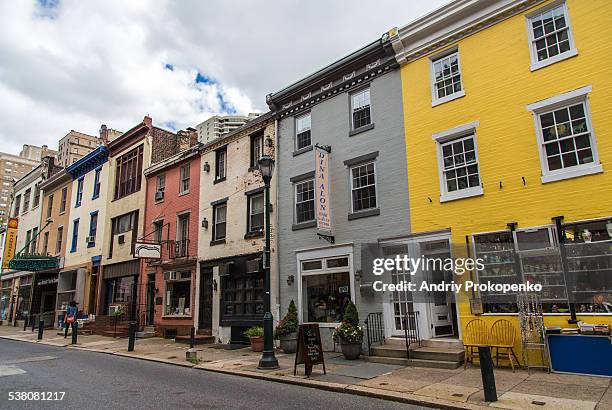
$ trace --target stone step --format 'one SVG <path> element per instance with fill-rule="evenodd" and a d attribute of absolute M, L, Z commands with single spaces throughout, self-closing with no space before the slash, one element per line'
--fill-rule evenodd
<path fill-rule="evenodd" d="M 386 339 L 385 340 L 384 344 L 386 345 L 397 346 L 402 347 L 403 346 L 405 350 L 405 343 L 406 345 L 405 338 L 401 337 L 391 337 Z"/>
<path fill-rule="evenodd" d="M 211 344 L 215 342 L 215 337 L 211 335 L 206 335 L 196 334 L 194 340 L 195 345 L 202 344 Z M 188 335 L 183 335 L 179 336 L 175 336 L 175 343 L 189 344 L 190 342 L 190 336 Z"/>
<path fill-rule="evenodd" d="M 384 364 L 387 364 L 403 366 L 409 366 L 409 359 L 405 358 L 390 357 L 376 356 L 372 356 L 362 355 L 361 358 L 362 359 L 369 362 Z"/>
<path fill-rule="evenodd" d="M 136 332 L 136 338 L 150 338 L 155 336 L 155 333 L 153 332 L 147 331 L 144 331 L 140 332 Z"/>
<path fill-rule="evenodd" d="M 411 350 L 410 354 L 410 358 L 415 359 L 456 362 L 461 363 L 464 357 L 464 352 L 463 348 L 429 347 L 431 346 L 422 346 Z"/>
<path fill-rule="evenodd" d="M 461 366 L 462 364 L 461 362 L 438 360 L 414 359 L 409 359 L 409 366 L 430 368 L 447 369 L 455 369 Z"/>
<path fill-rule="evenodd" d="M 386 344 L 381 346 L 372 346 L 371 351 L 373 356 L 386 357 L 403 358 L 407 358 L 405 346 L 391 345 Z"/>
<path fill-rule="evenodd" d="M 463 344 L 462 340 L 458 339 L 450 338 L 434 338 L 432 339 L 422 340 L 421 343 L 422 346 L 435 347 L 439 347 L 456 348 L 463 349 Z"/>

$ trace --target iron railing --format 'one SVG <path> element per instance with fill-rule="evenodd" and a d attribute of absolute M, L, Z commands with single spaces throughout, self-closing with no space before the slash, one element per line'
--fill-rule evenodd
<path fill-rule="evenodd" d="M 188 257 L 189 255 L 188 256 L 189 239 L 181 239 L 183 240 L 178 240 L 174 241 L 174 253 L 171 258 L 179 258 Z"/>
<path fill-rule="evenodd" d="M 376 343 L 383 344 L 385 337 L 384 324 L 384 320 L 382 312 L 376 312 L 374 313 L 369 313 L 367 317 L 364 322 L 366 327 L 368 347 L 368 355 L 371 356 L 371 346 Z"/>
<path fill-rule="evenodd" d="M 407 358 L 410 358 L 410 348 L 413 343 L 417 343 L 419 347 L 421 342 L 418 321 L 419 311 L 407 311 L 404 317 L 404 327 Z"/>

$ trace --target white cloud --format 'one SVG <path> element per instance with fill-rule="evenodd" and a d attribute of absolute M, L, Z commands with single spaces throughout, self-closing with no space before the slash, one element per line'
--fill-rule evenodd
<path fill-rule="evenodd" d="M 0 2 L 0 151 L 17 152 L 24 143 L 57 147 L 57 141 L 71 129 L 96 134 L 102 122 L 113 128 L 127 130 L 149 113 L 157 125 L 172 124 L 179 128 L 195 125 L 215 113 L 231 110 L 241 113 L 266 110 L 265 95 L 279 89 L 377 38 L 390 27 L 403 25 L 446 1 L 418 2 L 403 2 L 380 0 L 376 2 L 272 0 L 262 1 L 200 1 L 136 0 L 127 2 L 115 0 L 40 0 L 28 2 Z M 205 81 L 195 83 L 198 72 Z"/>

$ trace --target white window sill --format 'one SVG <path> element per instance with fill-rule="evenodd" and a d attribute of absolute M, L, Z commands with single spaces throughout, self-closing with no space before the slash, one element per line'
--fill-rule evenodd
<path fill-rule="evenodd" d="M 553 57 L 531 64 L 530 69 L 532 72 L 558 62 L 578 55 L 578 49 L 574 48 L 562 53 L 557 55 Z"/>
<path fill-rule="evenodd" d="M 589 175 L 597 174 L 603 172 L 603 168 L 601 164 L 591 165 L 584 167 L 575 167 L 575 169 L 562 170 L 561 172 L 551 173 L 546 175 L 542 175 L 541 179 L 542 183 L 546 183 L 579 177 Z"/>
<path fill-rule="evenodd" d="M 432 107 L 434 107 L 445 103 L 465 96 L 465 92 L 462 88 L 460 91 L 436 100 L 432 101 Z"/>
<path fill-rule="evenodd" d="M 162 315 L 162 319 L 173 319 L 182 318 L 189 319 L 193 317 L 190 315 Z"/>
<path fill-rule="evenodd" d="M 446 202 L 477 196 L 483 195 L 483 190 L 482 186 L 477 186 L 479 187 L 474 187 L 460 190 L 449 193 L 445 193 L 440 196 L 440 203 Z"/>

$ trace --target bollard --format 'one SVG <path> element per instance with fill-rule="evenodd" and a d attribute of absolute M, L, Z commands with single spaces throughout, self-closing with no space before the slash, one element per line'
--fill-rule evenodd
<path fill-rule="evenodd" d="M 136 322 L 134 321 L 130 321 L 129 326 L 129 336 L 128 347 L 128 351 L 134 351 L 134 347 L 136 330 Z"/>
<path fill-rule="evenodd" d="M 478 346 L 478 352 L 484 393 L 485 401 L 490 402 L 497 401 L 497 397 L 494 374 L 493 369 L 493 363 L 491 355 L 491 350 L 490 346 Z"/>
<path fill-rule="evenodd" d="M 37 340 L 42 340 L 43 336 L 44 324 L 44 320 L 40 320 L 38 326 L 38 333 Z"/>
<path fill-rule="evenodd" d="M 31 327 L 31 332 L 33 333 L 35 329 L 35 326 L 36 322 L 34 318 L 32 317 L 30 317 Z"/>
<path fill-rule="evenodd" d="M 195 327 L 191 327 L 190 336 L 190 349 L 193 349 L 195 345 Z"/>
<path fill-rule="evenodd" d="M 72 324 L 72 339 L 71 344 L 77 344 L 78 332 L 78 323 L 75 318 L 75 320 Z"/>
<path fill-rule="evenodd" d="M 24 319 L 24 324 L 23 331 L 26 331 L 28 321 L 28 317 L 27 315 Z M 32 320 L 31 316 L 30 315 L 30 320 Z"/>

